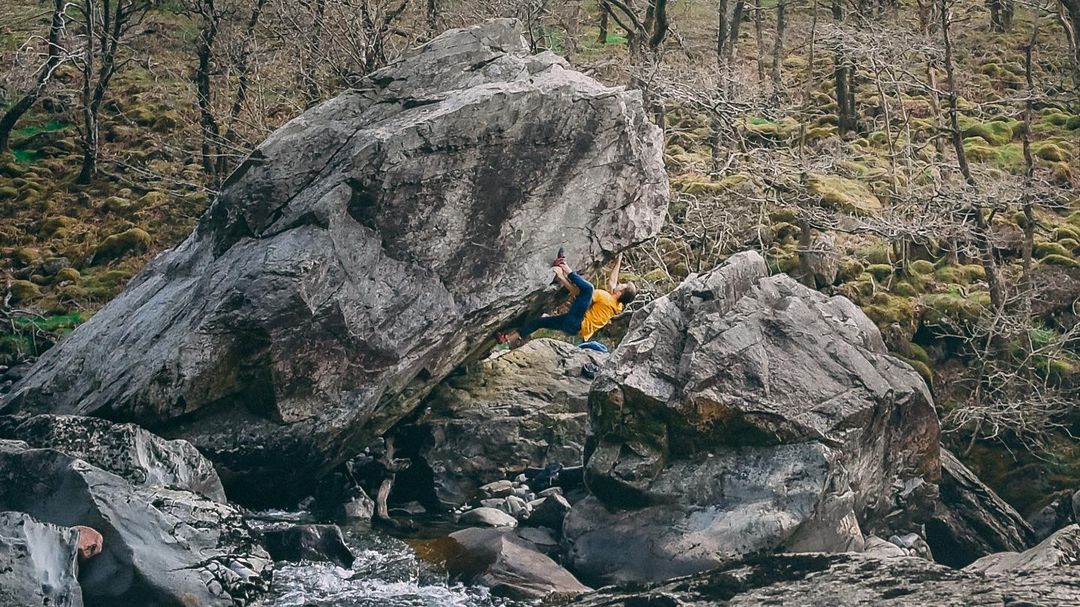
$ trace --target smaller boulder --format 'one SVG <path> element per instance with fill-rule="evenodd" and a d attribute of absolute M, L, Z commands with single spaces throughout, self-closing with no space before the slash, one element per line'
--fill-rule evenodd
<path fill-rule="evenodd" d="M 862 554 L 870 557 L 879 558 L 891 558 L 906 557 L 907 553 L 904 549 L 891 542 L 875 536 L 869 536 L 866 540 Z"/>
<path fill-rule="evenodd" d="M 507 513 L 494 508 L 481 507 L 465 512 L 459 519 L 459 523 L 489 527 L 517 527 L 517 521 L 514 517 Z"/>
<path fill-rule="evenodd" d="M 99 265 L 132 253 L 139 253 L 147 251 L 152 241 L 151 237 L 146 231 L 139 228 L 131 228 L 131 229 L 106 237 L 95 249 L 92 260 L 92 265 Z"/>
<path fill-rule="evenodd" d="M 445 564 L 448 572 L 469 582 L 489 587 L 494 594 L 520 600 L 552 599 L 558 597 L 572 597 L 592 590 L 579 582 L 572 574 L 548 557 L 534 550 L 511 531 L 503 530 L 470 528 L 453 533 L 448 537 L 453 543 L 453 549 L 449 550 Z"/>
<path fill-rule="evenodd" d="M 482 499 L 503 498 L 512 494 L 513 490 L 513 483 L 508 480 L 500 480 L 484 485 L 479 488 L 479 493 Z"/>
<path fill-rule="evenodd" d="M 319 524 L 307 524 L 266 531 L 263 535 L 264 544 L 273 559 L 279 561 L 325 561 L 332 562 L 345 569 L 350 569 L 354 561 L 354 556 L 346 543 L 341 530 L 337 525 Z"/>
<path fill-rule="evenodd" d="M 83 607 L 82 593 L 77 580 L 76 556 L 79 546 L 79 533 L 74 529 L 40 522 L 26 514 L 18 512 L 0 512 L 0 605 L 27 607 Z"/>
<path fill-rule="evenodd" d="M 571 507 L 570 503 L 563 497 L 557 494 L 546 496 L 543 500 L 533 511 L 528 520 L 528 525 L 535 526 L 548 527 L 558 531 L 562 529 L 563 522 Z"/>
<path fill-rule="evenodd" d="M 1034 531 L 1036 540 L 1042 541 L 1057 531 L 1077 521 L 1073 511 L 1073 494 L 1068 491 L 1061 491 L 1052 495 L 1049 502 L 1041 509 L 1027 519 Z"/>
<path fill-rule="evenodd" d="M 1058 567 L 1080 565 L 1080 525 L 1073 524 L 1058 531 L 1034 547 L 1023 552 L 1006 552 L 993 554 L 980 558 L 965 568 L 966 571 L 980 572 L 989 575 L 1031 574 Z"/>
<path fill-rule="evenodd" d="M 338 516 L 341 520 L 352 522 L 360 522 L 371 521 L 375 510 L 375 503 L 359 486 L 353 489 L 354 495 L 349 498 L 340 505 L 337 510 Z"/>

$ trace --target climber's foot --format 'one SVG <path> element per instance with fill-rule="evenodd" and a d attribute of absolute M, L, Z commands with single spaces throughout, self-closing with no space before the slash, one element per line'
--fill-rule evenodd
<path fill-rule="evenodd" d="M 552 267 L 557 267 L 565 265 L 565 252 L 563 246 L 558 249 L 557 255 L 555 259 L 552 264 Z"/>
<path fill-rule="evenodd" d="M 520 334 L 515 330 L 510 332 L 498 335 L 496 339 L 499 344 L 504 344 L 512 346 L 519 342 L 521 338 Z"/>

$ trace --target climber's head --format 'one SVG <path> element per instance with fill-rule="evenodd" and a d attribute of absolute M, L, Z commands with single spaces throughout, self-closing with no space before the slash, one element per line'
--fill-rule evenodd
<path fill-rule="evenodd" d="M 621 304 L 625 305 L 633 301 L 637 294 L 636 286 L 632 283 L 623 283 L 616 286 L 613 294 Z"/>

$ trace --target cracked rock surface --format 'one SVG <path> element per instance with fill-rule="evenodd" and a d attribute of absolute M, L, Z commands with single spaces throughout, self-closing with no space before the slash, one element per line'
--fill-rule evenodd
<path fill-rule="evenodd" d="M 536 313 L 550 298 L 550 259 L 560 245 L 582 270 L 657 232 L 662 224 L 668 193 L 660 130 L 648 121 L 639 93 L 605 86 L 571 68 L 554 53 L 529 55 L 517 21 L 497 20 L 444 34 L 367 78 L 360 86 L 313 108 L 276 131 L 231 175 L 192 236 L 150 262 L 121 295 L 43 356 L 0 404 L 3 412 L 75 413 L 137 423 L 167 437 L 187 438 L 213 460 L 231 497 L 253 505 L 289 504 L 308 493 L 313 480 L 406 415 L 445 375 L 492 345 L 492 333 L 528 313 Z"/>
<path fill-rule="evenodd" d="M 888 355 L 877 328 L 846 298 L 824 296 L 783 275 L 768 276 L 764 261 L 755 251 L 737 254 L 712 272 L 688 278 L 680 287 L 635 313 L 628 334 L 603 367 L 591 389 L 586 481 L 592 496 L 575 504 L 563 526 L 569 564 L 588 583 L 655 581 L 705 570 L 761 551 L 838 552 L 863 550 L 865 535 L 914 532 L 933 509 L 940 472 L 938 421 L 926 383 L 906 364 Z"/>

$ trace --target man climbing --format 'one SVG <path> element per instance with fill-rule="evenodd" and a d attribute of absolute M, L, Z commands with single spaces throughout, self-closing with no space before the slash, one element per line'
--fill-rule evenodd
<path fill-rule="evenodd" d="M 539 329 L 557 330 L 572 336 L 579 336 L 587 343 L 597 331 L 608 324 L 612 318 L 623 310 L 624 305 L 632 301 L 636 295 L 636 286 L 632 283 L 618 283 L 621 261 L 621 254 L 617 255 L 608 282 L 608 290 L 597 289 L 583 277 L 570 269 L 566 263 L 564 252 L 561 247 L 553 264 L 554 273 L 574 297 L 569 309 L 565 314 L 545 316 L 527 321 L 517 329 L 498 337 L 498 342 L 512 345 Z"/>

